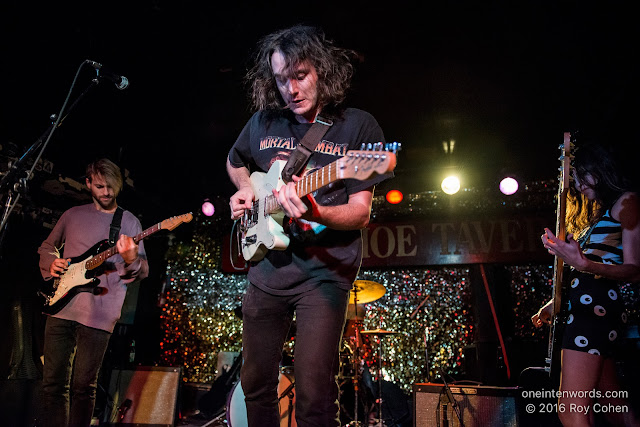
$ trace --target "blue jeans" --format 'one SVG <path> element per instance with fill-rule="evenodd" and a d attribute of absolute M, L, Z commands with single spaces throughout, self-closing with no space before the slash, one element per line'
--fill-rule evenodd
<path fill-rule="evenodd" d="M 89 426 L 92 418 L 95 402 L 98 374 L 111 336 L 110 332 L 87 327 L 74 321 L 64 320 L 49 316 L 46 320 L 44 350 L 43 388 L 43 411 L 41 415 L 41 424 L 45 426 L 66 427 Z"/>
<path fill-rule="evenodd" d="M 295 311 L 296 317 L 296 332 L 294 356 L 295 396 L 295 417 L 298 426 L 339 426 L 338 386 L 337 381 L 339 348 L 350 293 L 330 283 L 324 283 L 304 294 L 289 296 L 269 295 L 250 283 L 243 300 L 243 338 L 241 382 L 245 397 L 249 427 L 275 427 L 280 425 L 277 390 L 279 370 L 284 344 Z"/>

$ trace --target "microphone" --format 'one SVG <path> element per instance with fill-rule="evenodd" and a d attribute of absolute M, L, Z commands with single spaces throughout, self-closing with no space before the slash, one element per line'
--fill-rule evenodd
<path fill-rule="evenodd" d="M 117 88 L 117 89 L 122 90 L 126 89 L 129 85 L 129 81 L 126 77 L 113 73 L 103 67 L 103 65 L 97 62 L 89 60 L 85 60 L 85 63 L 89 64 L 96 70 L 98 78 L 105 78 L 113 82 Z"/>
<path fill-rule="evenodd" d="M 119 421 L 122 422 L 124 419 L 126 412 L 131 408 L 132 404 L 132 400 L 127 398 L 124 401 L 119 408 L 118 411 L 120 413 L 119 417 Z"/>

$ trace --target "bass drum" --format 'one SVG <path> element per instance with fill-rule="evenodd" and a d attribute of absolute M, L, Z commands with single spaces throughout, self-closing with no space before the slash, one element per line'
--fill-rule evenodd
<path fill-rule="evenodd" d="M 280 416 L 280 427 L 296 427 L 295 414 L 295 382 L 293 372 L 293 368 L 286 367 L 281 369 L 279 376 L 278 392 Z M 245 399 L 240 380 L 233 387 L 228 397 L 227 406 L 226 418 L 228 426 L 233 427 L 248 427 Z"/>

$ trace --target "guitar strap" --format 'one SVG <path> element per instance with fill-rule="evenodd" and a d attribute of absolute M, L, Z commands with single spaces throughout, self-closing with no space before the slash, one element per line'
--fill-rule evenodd
<path fill-rule="evenodd" d="M 285 183 L 291 182 L 293 175 L 299 174 L 306 165 L 308 160 L 323 137 L 328 130 L 333 124 L 332 120 L 325 119 L 317 115 L 316 120 L 311 127 L 305 134 L 302 139 L 298 144 L 296 148 L 291 154 L 282 171 L 282 177 Z"/>
<path fill-rule="evenodd" d="M 111 245 L 115 245 L 117 239 L 120 231 L 121 225 L 121 221 L 124 209 L 118 206 L 115 212 L 110 226 L 109 243 Z"/>

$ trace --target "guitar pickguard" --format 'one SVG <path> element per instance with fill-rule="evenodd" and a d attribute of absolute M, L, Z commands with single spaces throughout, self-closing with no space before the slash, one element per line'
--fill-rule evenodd
<path fill-rule="evenodd" d="M 103 269 L 87 270 L 86 263 L 105 248 L 109 247 L 108 242 L 104 240 L 95 245 L 83 254 L 77 257 L 71 258 L 71 263 L 66 272 L 58 278 L 53 279 L 53 284 L 48 292 L 41 292 L 45 299 L 45 304 L 43 312 L 47 314 L 54 314 L 58 312 L 76 295 L 81 292 L 92 292 L 100 282 L 96 277 L 102 273 Z"/>
<path fill-rule="evenodd" d="M 254 206 L 255 210 L 255 217 L 251 219 L 251 223 L 243 237 L 242 248 L 244 259 L 250 261 L 256 261 L 263 258 L 269 249 L 283 250 L 289 245 L 290 239 L 283 231 L 284 212 L 280 211 L 270 215 L 265 212 L 265 201 L 268 196 L 272 195 L 272 189 L 279 190 L 284 184 L 281 176 L 281 172 L 286 163 L 283 161 L 276 161 L 267 173 L 255 172 L 251 175 L 251 179 L 257 206 Z"/>

